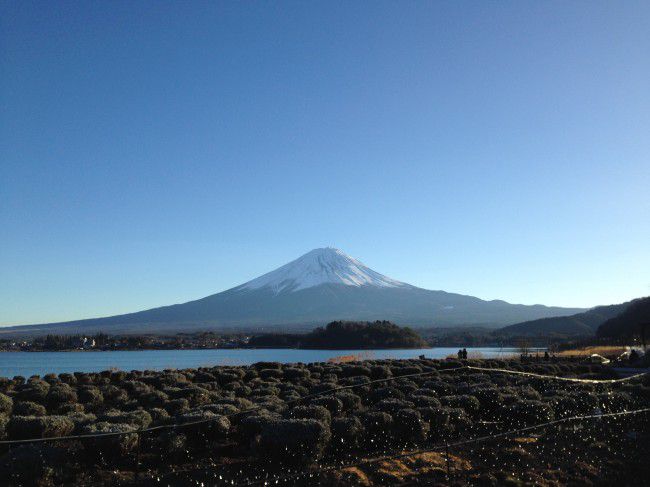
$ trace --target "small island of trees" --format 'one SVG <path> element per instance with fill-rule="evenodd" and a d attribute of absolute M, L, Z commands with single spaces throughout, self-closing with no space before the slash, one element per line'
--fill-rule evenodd
<path fill-rule="evenodd" d="M 330 323 L 325 327 L 320 327 L 307 334 L 269 334 L 252 337 L 249 342 L 250 347 L 276 347 L 315 349 L 375 349 L 406 348 L 428 348 L 428 343 L 409 327 L 400 327 L 389 321 L 361 322 L 349 321 L 335 321 Z"/>

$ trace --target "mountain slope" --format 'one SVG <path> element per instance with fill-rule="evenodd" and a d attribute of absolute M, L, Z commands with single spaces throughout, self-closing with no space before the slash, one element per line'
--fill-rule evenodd
<path fill-rule="evenodd" d="M 609 319 L 599 326 L 597 330 L 598 337 L 605 338 L 628 338 L 633 336 L 646 334 L 646 339 L 649 338 L 650 332 L 650 297 L 635 299 L 628 305 L 624 311 L 615 317 Z M 646 328 L 643 331 L 642 327 Z"/>
<path fill-rule="evenodd" d="M 235 288 L 194 301 L 116 316 L 26 327 L 13 327 L 14 331 L 37 333 L 89 333 L 99 330 L 114 333 L 133 333 L 203 329 L 214 327 L 232 327 L 249 328 L 270 325 L 317 325 L 341 319 L 366 321 L 389 320 L 402 324 L 435 326 L 470 325 L 500 326 L 525 320 L 567 314 L 582 310 L 556 307 L 515 305 L 500 301 L 484 301 L 475 297 L 438 291 L 425 290 L 384 276 L 336 249 L 327 248 L 314 250 L 275 270 Z"/>
<path fill-rule="evenodd" d="M 581 336 L 589 336 L 594 335 L 599 326 L 609 319 L 617 316 L 624 311 L 629 306 L 631 302 L 627 302 L 620 304 L 596 307 L 584 312 L 572 315 L 546 318 L 527 321 L 504 327 L 498 331 L 501 334 L 514 335 L 519 336 L 526 335 L 535 336 L 557 334 Z"/>

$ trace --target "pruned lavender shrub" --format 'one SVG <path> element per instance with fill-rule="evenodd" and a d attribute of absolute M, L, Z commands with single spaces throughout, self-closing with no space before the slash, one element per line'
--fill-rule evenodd
<path fill-rule="evenodd" d="M 362 423 L 356 416 L 348 416 L 350 417 L 334 418 L 331 422 L 332 448 L 338 448 L 342 446 L 347 449 L 352 449 L 358 446 L 362 441 L 364 430 Z"/>
<path fill-rule="evenodd" d="M 177 424 L 189 424 L 189 426 L 184 427 L 182 431 L 186 434 L 189 440 L 196 442 L 200 442 L 216 440 L 223 440 L 229 433 L 231 426 L 230 420 L 226 417 L 209 411 L 199 410 L 192 410 L 180 415 L 176 417 Z"/>
<path fill-rule="evenodd" d="M 328 426 L 332 421 L 332 416 L 328 409 L 322 406 L 312 404 L 307 406 L 298 406 L 294 407 L 288 411 L 288 417 L 295 419 L 314 419 L 322 422 Z"/>
<path fill-rule="evenodd" d="M 448 423 L 452 430 L 456 432 L 461 434 L 471 429 L 472 422 L 466 411 L 462 408 L 444 407 L 445 410 L 448 415 L 449 419 Z"/>
<path fill-rule="evenodd" d="M 335 397 L 342 401 L 344 410 L 347 411 L 352 411 L 356 410 L 360 408 L 362 403 L 361 398 L 357 395 L 351 392 L 345 390 L 335 392 Z"/>
<path fill-rule="evenodd" d="M 89 424 L 82 428 L 82 434 L 90 435 L 99 434 L 122 433 L 128 433 L 113 436 L 99 437 L 86 441 L 86 450 L 94 460 L 116 460 L 134 451 L 139 443 L 139 435 L 134 432 L 138 429 L 133 425 L 122 423 L 100 422 Z"/>
<path fill-rule="evenodd" d="M 51 384 L 41 380 L 30 380 L 29 382 L 17 387 L 16 399 L 23 401 L 29 401 L 41 404 L 45 404 L 46 398 Z"/>
<path fill-rule="evenodd" d="M 248 399 L 244 398 L 237 397 L 229 398 L 223 397 L 225 398 L 220 398 L 214 401 L 214 404 L 229 404 L 235 406 L 238 410 L 242 411 L 249 410 L 254 407 L 254 403 Z"/>
<path fill-rule="evenodd" d="M 89 406 L 90 407 L 95 407 L 100 405 L 103 403 L 104 399 L 103 395 L 99 388 L 95 386 L 81 386 L 83 387 L 78 387 L 77 392 L 80 402 Z"/>
<path fill-rule="evenodd" d="M 554 420 L 555 418 L 555 414 L 553 408 L 548 404 L 540 401 L 523 399 L 514 404 L 507 409 L 506 416 L 514 425 L 529 425 L 543 423 Z"/>
<path fill-rule="evenodd" d="M 440 397 L 440 401 L 442 405 L 454 408 L 461 408 L 465 410 L 469 415 L 474 416 L 479 412 L 480 408 L 480 404 L 479 400 L 475 397 L 471 395 L 459 395 L 455 396 L 446 396 Z"/>
<path fill-rule="evenodd" d="M 171 416 L 175 416 L 183 413 L 189 410 L 189 401 L 183 397 L 178 399 L 173 399 L 166 402 L 163 407 Z"/>
<path fill-rule="evenodd" d="M 409 400 L 414 403 L 415 407 L 428 407 L 437 408 L 441 406 L 441 402 L 437 398 L 426 395 L 416 394 L 409 395 Z"/>
<path fill-rule="evenodd" d="M 330 413 L 332 417 L 338 417 L 342 413 L 343 409 L 343 402 L 339 398 L 329 395 L 331 396 L 322 396 L 315 398 L 311 399 L 310 403 L 314 405 L 322 406 L 326 408 Z"/>
<path fill-rule="evenodd" d="M 372 380 L 385 379 L 391 377 L 392 375 L 391 369 L 387 366 L 383 365 L 374 365 L 370 367 L 370 376 Z"/>
<path fill-rule="evenodd" d="M 367 443 L 382 444 L 388 443 L 393 427 L 393 418 L 389 413 L 377 411 L 370 411 L 359 414 L 361 422 L 364 427 L 366 435 Z"/>
<path fill-rule="evenodd" d="M 400 399 L 388 398 L 390 399 L 384 399 L 375 404 L 374 408 L 380 411 L 387 412 L 391 414 L 394 414 L 400 410 L 407 409 L 415 407 L 415 404 L 412 402 Z"/>
<path fill-rule="evenodd" d="M 311 375 L 309 369 L 305 368 L 289 367 L 285 367 L 283 373 L 284 379 L 292 381 L 297 381 L 305 379 L 309 379 Z"/>
<path fill-rule="evenodd" d="M 169 396 L 161 390 L 155 390 L 151 392 L 140 396 L 138 401 L 141 406 L 151 408 L 158 408 L 163 407 L 165 403 L 169 400 Z"/>
<path fill-rule="evenodd" d="M 278 420 L 282 419 L 282 415 L 263 409 L 261 409 L 253 413 L 247 414 L 240 419 L 237 429 L 240 439 L 246 444 L 251 443 L 256 441 L 257 437 L 261 432 L 264 425 L 271 420 Z"/>
<path fill-rule="evenodd" d="M 51 385 L 47 394 L 46 399 L 47 406 L 51 411 L 63 404 L 67 404 L 76 403 L 78 399 L 77 394 L 73 388 L 70 385 L 63 383 Z"/>
<path fill-rule="evenodd" d="M 125 389 L 128 393 L 129 397 L 135 399 L 152 391 L 152 387 L 143 382 L 136 380 L 127 380 L 122 382 L 121 383 L 121 387 Z"/>
<path fill-rule="evenodd" d="M 72 433 L 75 426 L 72 420 L 65 416 L 19 416 L 13 415 L 7 425 L 7 431 L 10 439 L 15 440 L 38 438 L 54 438 L 68 435 Z"/>
<path fill-rule="evenodd" d="M 272 369 L 268 368 L 270 369 L 262 369 L 258 371 L 259 377 L 265 380 L 274 379 L 272 378 L 279 379 L 283 378 L 283 371 L 280 369 Z"/>
<path fill-rule="evenodd" d="M 58 406 L 51 411 L 52 414 L 59 415 L 68 415 L 71 413 L 84 413 L 85 409 L 84 405 L 79 403 L 66 403 Z"/>
<path fill-rule="evenodd" d="M 20 401 L 15 403 L 13 411 L 14 415 L 23 416 L 45 416 L 47 412 L 46 408 L 42 405 L 32 401 Z"/>
<path fill-rule="evenodd" d="M 259 453 L 270 459 L 280 458 L 284 462 L 300 464 L 313 461 L 320 457 L 330 440 L 331 436 L 329 427 L 321 422 L 314 419 L 290 419 L 286 420 L 268 420 L 262 424 L 257 446 Z"/>
<path fill-rule="evenodd" d="M 126 390 L 115 385 L 109 384 L 111 385 L 105 385 L 100 388 L 100 391 L 105 401 L 109 403 L 126 401 L 128 398 L 128 394 Z"/>
<path fill-rule="evenodd" d="M 316 384 L 309 389 L 309 393 L 312 394 L 335 393 L 334 392 L 338 386 L 338 384 L 334 382 L 321 382 L 320 384 Z"/>
<path fill-rule="evenodd" d="M 449 425 L 450 413 L 445 407 L 419 407 L 415 409 L 420 415 L 423 421 L 427 422 L 429 426 L 429 436 L 432 438 L 437 439 L 450 433 L 453 428 Z"/>
<path fill-rule="evenodd" d="M 235 415 L 239 412 L 239 408 L 231 404 L 209 404 L 199 407 L 200 410 L 205 411 L 209 411 L 213 413 L 218 415 L 229 416 Z"/>
<path fill-rule="evenodd" d="M 288 407 L 286 403 L 277 396 L 264 396 L 256 398 L 256 405 L 266 409 L 273 412 L 282 413 L 286 411 Z"/>
<path fill-rule="evenodd" d="M 152 421 L 150 426 L 156 426 L 165 425 L 171 423 L 171 417 L 165 409 L 161 408 L 151 408 L 146 411 L 151 415 Z"/>
<path fill-rule="evenodd" d="M 133 426 L 137 429 L 143 429 L 148 427 L 152 421 L 152 417 L 147 411 L 141 410 L 135 410 L 130 412 L 116 411 L 111 411 L 99 416 L 99 420 L 110 423 L 128 424 Z"/>
<path fill-rule="evenodd" d="M 7 425 L 9 421 L 9 417 L 4 415 L 0 415 L 0 440 L 4 440 L 7 439 Z"/>
<path fill-rule="evenodd" d="M 371 369 L 366 366 L 358 364 L 351 364 L 341 369 L 341 374 L 337 374 L 341 377 L 346 378 L 358 376 L 362 376 L 371 377 Z"/>
<path fill-rule="evenodd" d="M 403 441 L 409 443 L 413 442 L 418 443 L 426 440 L 430 427 L 429 423 L 423 420 L 419 412 L 413 409 L 402 409 L 397 412 L 394 417 L 394 426 L 397 437 Z"/>

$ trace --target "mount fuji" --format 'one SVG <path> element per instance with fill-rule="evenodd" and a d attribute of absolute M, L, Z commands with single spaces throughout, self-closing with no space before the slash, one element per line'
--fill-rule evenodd
<path fill-rule="evenodd" d="M 359 261 L 334 248 L 322 248 L 313 250 L 293 261 L 257 278 L 231 289 L 193 301 L 127 314 L 59 323 L 3 328 L 2 332 L 33 334 L 52 333 L 91 333 L 99 331 L 110 333 L 134 333 L 190 331 L 210 329 L 251 329 L 274 325 L 311 327 L 336 320 L 390 320 L 403 325 L 424 326 L 461 326 L 466 325 L 499 327 L 528 320 L 574 314 L 584 309 L 512 304 L 499 300 L 487 301 L 471 296 L 423 289 L 391 278 L 374 271 Z"/>

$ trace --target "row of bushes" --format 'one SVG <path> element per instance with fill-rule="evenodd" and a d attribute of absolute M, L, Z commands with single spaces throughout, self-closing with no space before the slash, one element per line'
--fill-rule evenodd
<path fill-rule="evenodd" d="M 495 424 L 501 429 L 535 424 L 569 416 L 597 411 L 609 412 L 647 406 L 650 401 L 650 381 L 608 385 L 559 382 L 498 372 L 444 371 L 462 365 L 455 361 L 410 360 L 402 361 L 370 361 L 346 364 L 298 364 L 260 363 L 247 367 L 218 367 L 182 370 L 82 373 L 0 379 L 0 438 L 20 439 L 121 432 L 128 434 L 79 442 L 77 460 L 85 464 L 103 462 L 109 465 L 121 462 L 137 448 L 169 463 L 186 461 L 188 455 L 200 455 L 228 442 L 236 444 L 241 456 L 253 455 L 260 461 L 276 466 L 292 462 L 311 462 L 324 455 L 340 455 L 409 445 L 430 444 L 446 438 L 482 434 Z M 523 370 L 580 377 L 612 377 L 611 372 L 601 366 L 569 362 L 546 365 L 492 360 L 474 362 L 483 367 Z M 209 422 L 139 435 L 136 431 L 153 426 L 192 423 L 205 420 Z M 15 462 L 16 448 L 0 459 L 0 470 Z M 51 471 L 31 468 L 29 472 Z"/>

